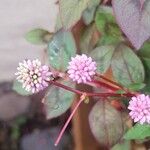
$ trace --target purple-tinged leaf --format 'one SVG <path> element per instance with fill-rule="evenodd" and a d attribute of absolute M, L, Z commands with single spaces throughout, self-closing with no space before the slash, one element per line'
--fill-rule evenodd
<path fill-rule="evenodd" d="M 142 46 L 145 41 L 149 39 L 150 35 L 150 1 L 148 0 L 147 1 L 143 0 L 113 0 L 113 7 L 116 18 L 119 25 L 123 31 L 129 39 L 135 48 L 138 49 Z"/>
<path fill-rule="evenodd" d="M 96 103 L 92 109 L 89 116 L 89 122 L 91 129 L 92 132 L 94 136 L 100 144 L 107 148 L 109 148 L 116 144 L 120 140 L 124 133 L 125 129 L 124 122 L 122 116 L 122 114 L 114 108 L 105 100 L 101 100 Z"/>

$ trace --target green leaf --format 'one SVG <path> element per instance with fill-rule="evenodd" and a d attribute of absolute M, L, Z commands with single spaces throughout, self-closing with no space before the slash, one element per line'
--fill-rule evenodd
<path fill-rule="evenodd" d="M 128 86 L 133 83 L 142 83 L 144 80 L 145 74 L 143 65 L 141 61 L 137 56 L 130 48 L 123 44 L 120 44 L 116 46 L 115 49 L 112 59 L 111 65 L 113 74 L 116 80 L 121 84 L 125 86 Z"/>
<path fill-rule="evenodd" d="M 144 139 L 150 137 L 150 125 L 146 124 L 140 125 L 142 124 L 137 124 L 129 130 L 128 131 L 124 136 L 124 139 L 130 140 L 135 139 Z"/>
<path fill-rule="evenodd" d="M 125 94 L 127 92 L 123 90 L 117 90 L 116 93 L 121 94 Z"/>
<path fill-rule="evenodd" d="M 146 70 L 146 78 L 145 80 L 146 86 L 140 91 L 143 92 L 146 94 L 150 94 L 150 77 L 149 79 L 150 75 L 150 70 Z"/>
<path fill-rule="evenodd" d="M 68 1 L 64 0 L 60 0 L 59 3 L 60 8 L 61 20 L 64 28 L 67 29 L 68 29 L 74 26 L 80 19 L 84 10 L 89 6 L 87 5 L 89 5 L 96 3 L 94 2 L 99 0 L 96 0 L 70 0 Z"/>
<path fill-rule="evenodd" d="M 107 34 L 109 35 L 106 34 L 104 35 L 100 38 L 100 39 L 98 43 L 99 46 L 104 45 L 109 45 L 117 43 L 121 41 L 121 37 L 120 39 L 118 38 L 112 37 L 114 36 Z"/>
<path fill-rule="evenodd" d="M 145 87 L 145 83 L 135 83 L 131 84 L 127 87 L 129 90 L 136 91 L 143 89 Z"/>
<path fill-rule="evenodd" d="M 67 111 L 70 107 L 73 101 L 74 97 L 74 93 L 71 92 L 55 86 L 52 86 L 48 91 L 48 92 L 44 99 L 44 104 L 45 106 L 47 119 L 49 119 L 57 117 L 61 115 Z M 73 86 L 75 85 L 69 82 L 61 82 L 61 83 L 71 87 L 75 87 Z"/>
<path fill-rule="evenodd" d="M 123 44 L 118 44 L 120 45 L 115 46 L 117 45 L 102 46 L 95 48 L 90 54 L 91 57 L 95 60 L 97 64 L 97 68 L 100 73 L 105 73 L 110 66 L 111 64 L 113 74 L 116 80 L 121 84 L 127 87 L 128 86 L 131 84 L 136 83 L 142 83 L 144 80 L 145 74 L 143 65 L 141 61 L 137 56 L 130 48 Z M 141 86 L 143 86 L 142 84 Z"/>
<path fill-rule="evenodd" d="M 98 6 L 100 4 L 101 0 L 89 0 L 87 6 L 88 4 L 88 8 L 93 8 L 91 7 Z"/>
<path fill-rule="evenodd" d="M 142 58 L 141 58 L 143 62 L 143 63 L 150 71 L 150 58 L 146 58 L 144 57 Z"/>
<path fill-rule="evenodd" d="M 22 87 L 22 83 L 21 83 L 16 80 L 13 82 L 13 90 L 17 92 L 19 94 L 25 96 L 31 95 L 32 93 L 27 91 Z"/>
<path fill-rule="evenodd" d="M 31 43 L 34 44 L 47 44 L 50 39 L 51 39 L 52 35 L 52 33 L 51 33 L 46 30 L 38 28 L 39 29 L 35 29 L 29 32 L 25 35 L 26 40 Z"/>
<path fill-rule="evenodd" d="M 99 33 L 95 25 L 96 24 L 92 24 L 88 26 L 85 30 L 81 38 L 80 43 L 80 48 L 82 51 L 82 53 L 89 54 L 89 52 L 91 52 L 97 43 L 98 39 Z"/>
<path fill-rule="evenodd" d="M 58 12 L 56 20 L 55 29 L 56 32 L 60 30 L 63 26 L 62 24 L 60 12 L 59 14 Z"/>
<path fill-rule="evenodd" d="M 125 131 L 124 123 L 122 117 L 121 113 L 118 111 L 113 107 L 105 100 L 99 100 L 94 106 L 91 111 L 89 117 L 89 122 L 91 130 L 94 136 L 100 144 L 108 148 L 111 147 L 116 144 L 120 140 L 123 135 Z"/>
<path fill-rule="evenodd" d="M 114 46 L 110 46 L 112 45 L 108 46 L 101 46 L 94 49 L 90 54 L 91 57 L 95 60 L 97 64 L 97 68 L 99 72 L 103 74 L 104 73 L 105 73 L 110 66 L 112 57 L 115 49 L 114 50 Z"/>
<path fill-rule="evenodd" d="M 111 150 L 131 150 L 131 143 L 132 142 L 128 141 L 124 140 L 126 141 L 122 141 L 115 145 Z"/>
<path fill-rule="evenodd" d="M 94 16 L 96 8 L 97 7 L 93 7 L 89 9 L 88 7 L 83 13 L 83 16 L 82 17 L 85 24 L 88 25 L 94 20 Z"/>
<path fill-rule="evenodd" d="M 19 138 L 20 134 L 20 130 L 18 126 L 13 126 L 11 130 L 12 130 L 11 133 L 11 138 L 17 140 Z"/>
<path fill-rule="evenodd" d="M 140 50 L 139 52 L 138 50 L 138 54 L 139 56 L 142 60 L 144 65 L 149 69 L 150 69 L 150 43 L 148 42 L 146 42 Z"/>
<path fill-rule="evenodd" d="M 113 15 L 113 12 L 111 7 L 102 6 L 101 5 L 97 11 L 95 19 L 96 25 L 98 29 L 101 33 L 102 34 L 102 38 L 100 39 L 99 44 L 103 45 L 115 43 L 119 41 L 123 40 L 121 31 L 120 30 Z"/>
<path fill-rule="evenodd" d="M 138 54 L 142 57 L 146 58 L 150 58 L 150 42 L 146 42 L 138 52 Z"/>
<path fill-rule="evenodd" d="M 146 73 L 145 81 L 146 85 L 145 88 L 141 91 L 143 91 L 148 94 L 149 92 L 150 94 L 150 42 L 146 42 L 138 52 L 138 54 L 142 61 L 145 68 L 145 75 Z"/>
<path fill-rule="evenodd" d="M 28 119 L 22 116 L 18 118 L 14 121 L 16 122 L 13 122 L 12 127 L 11 131 L 12 129 L 11 133 L 11 137 L 12 139 L 16 139 L 16 141 L 19 137 L 21 133 L 20 128 L 20 126 L 24 124 L 24 122 L 25 124 L 27 120 Z"/>
<path fill-rule="evenodd" d="M 83 12 L 83 16 L 82 17 L 85 24 L 88 25 L 94 20 L 94 17 L 96 9 L 101 0 L 91 0 L 93 1 L 89 1 L 88 6 L 88 8 Z"/>
<path fill-rule="evenodd" d="M 75 55 L 76 51 L 76 47 L 75 43 L 74 38 L 71 32 L 67 31 L 66 32 L 64 31 L 58 31 L 53 37 L 52 39 L 48 45 L 48 53 L 49 61 L 50 65 L 59 70 L 66 70 L 66 69 L 68 65 L 69 60 L 70 62 L 71 57 Z"/>

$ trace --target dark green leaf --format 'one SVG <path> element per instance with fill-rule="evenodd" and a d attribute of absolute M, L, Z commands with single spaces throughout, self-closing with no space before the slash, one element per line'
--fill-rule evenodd
<path fill-rule="evenodd" d="M 146 58 L 150 58 L 150 42 L 146 42 L 138 52 L 138 54 L 142 57 Z"/>
<path fill-rule="evenodd" d="M 111 65 L 112 67 L 112 71 L 115 78 L 119 83 L 125 86 L 128 86 L 133 83 L 142 83 L 144 80 L 145 74 L 143 65 L 141 61 L 133 51 L 128 47 L 123 44 L 120 44 L 116 46 L 112 59 Z"/>
<path fill-rule="evenodd" d="M 94 136 L 100 144 L 107 147 L 107 148 L 112 146 L 116 144 L 120 139 L 123 136 L 125 128 L 124 129 L 124 125 L 121 113 L 114 108 L 105 100 L 99 100 L 94 106 L 91 111 L 89 117 L 89 121 L 92 132 Z"/>
<path fill-rule="evenodd" d="M 144 57 L 142 58 L 141 58 L 143 62 L 143 63 L 150 71 L 150 58 L 146 58 Z"/>
<path fill-rule="evenodd" d="M 52 33 L 51 33 L 46 30 L 38 28 L 39 29 L 35 29 L 29 32 L 25 35 L 26 40 L 31 43 L 34 44 L 47 44 L 50 40 L 52 36 Z"/>
<path fill-rule="evenodd" d="M 146 85 L 144 89 L 141 91 L 144 91 L 146 93 L 150 93 L 150 43 L 148 42 L 146 42 L 143 46 L 138 52 L 139 57 L 140 57 L 144 65 L 145 69 L 145 75 L 146 73 L 145 81 Z"/>
<path fill-rule="evenodd" d="M 97 68 L 99 72 L 103 74 L 104 73 L 105 73 L 110 66 L 112 57 L 115 49 L 114 50 L 114 46 L 110 46 L 112 45 L 108 46 L 101 46 L 96 48 L 91 52 L 90 56 L 95 60 L 97 64 Z"/>
<path fill-rule="evenodd" d="M 100 6 L 98 10 L 97 11 L 95 20 L 96 24 L 96 25 L 98 29 L 101 33 L 102 34 L 102 38 L 100 40 L 99 44 L 103 45 L 108 44 L 116 43 L 117 42 L 123 40 L 121 31 L 120 30 L 117 24 L 116 23 L 115 19 L 113 15 L 112 9 L 109 7 Z"/>
<path fill-rule="evenodd" d="M 21 133 L 20 128 L 20 126 L 24 124 L 24 122 L 25 124 L 27 120 L 28 119 L 22 116 L 18 118 L 14 121 L 16 122 L 13 122 L 12 126 L 11 137 L 13 139 L 18 139 Z"/>
<path fill-rule="evenodd" d="M 25 96 L 33 94 L 32 93 L 27 91 L 22 87 L 22 83 L 19 82 L 15 80 L 13 83 L 13 90 L 17 92 L 19 94 Z"/>
<path fill-rule="evenodd" d="M 138 53 L 138 54 L 142 60 L 145 66 L 149 69 L 150 69 L 150 43 L 148 42 L 146 43 L 145 43 Z"/>
<path fill-rule="evenodd" d="M 150 94 L 150 70 L 146 69 L 145 70 L 146 74 L 146 78 L 145 81 L 146 85 L 141 91 L 145 93 L 146 94 Z"/>
<path fill-rule="evenodd" d="M 44 99 L 44 104 L 45 106 L 47 119 L 49 119 L 57 117 L 61 115 L 67 111 L 70 107 L 73 101 L 74 97 L 74 93 L 72 93 L 68 91 L 58 87 L 54 86 L 52 86 L 48 91 L 48 92 Z M 69 82 L 61 82 L 62 84 L 66 84 L 65 85 L 74 87 L 74 84 L 73 84 Z"/>
<path fill-rule="evenodd" d="M 124 136 L 124 138 L 128 140 L 137 139 L 143 139 L 149 137 L 150 137 L 150 125 L 146 124 L 140 125 L 142 124 L 137 124 L 129 130 L 128 131 Z"/>
<path fill-rule="evenodd" d="M 14 139 L 17 140 L 18 139 L 20 135 L 20 131 L 18 126 L 13 126 L 12 129 L 11 133 L 11 137 L 14 141 Z"/>
<path fill-rule="evenodd" d="M 74 38 L 71 32 L 67 31 L 66 32 L 64 31 L 58 31 L 53 37 L 53 38 L 48 45 L 48 53 L 49 61 L 50 65 L 59 70 L 65 70 L 68 65 L 69 60 L 70 62 L 71 57 L 75 55 L 76 51 L 76 47 L 75 43 Z"/>

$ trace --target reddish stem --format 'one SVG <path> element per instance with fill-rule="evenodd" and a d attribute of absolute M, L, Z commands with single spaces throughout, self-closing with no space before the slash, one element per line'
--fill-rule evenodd
<path fill-rule="evenodd" d="M 81 97 L 79 101 L 73 110 L 71 114 L 67 120 L 60 133 L 59 134 L 59 135 L 55 143 L 55 146 L 57 146 L 60 141 L 62 136 L 65 131 L 65 130 L 73 117 L 73 116 L 80 105 L 81 103 L 84 99 Z"/>
<path fill-rule="evenodd" d="M 101 81 L 97 80 L 96 80 L 91 81 L 95 84 L 101 86 L 99 87 L 104 87 L 113 91 L 116 91 L 120 89 L 120 88 L 112 86 L 111 85 Z"/>
<path fill-rule="evenodd" d="M 120 88 L 121 89 L 126 91 L 126 89 L 122 86 L 116 82 L 113 81 L 107 78 L 102 75 L 97 73 L 97 75 L 96 73 L 97 77 L 99 77 L 104 80 Z"/>
<path fill-rule="evenodd" d="M 116 93 L 87 93 L 86 92 L 87 96 L 91 96 L 104 97 L 121 97 L 123 96 L 128 97 L 132 97 L 136 95 L 132 93 L 129 93 L 120 94 Z"/>
<path fill-rule="evenodd" d="M 52 80 L 48 82 L 54 85 L 62 88 L 77 94 L 80 95 L 82 95 L 84 93 L 78 90 L 74 89 L 72 89 L 72 88 L 62 84 L 58 82 L 54 81 L 53 82 Z"/>
<path fill-rule="evenodd" d="M 105 97 L 112 97 L 110 96 L 115 97 L 119 97 L 123 96 L 130 97 L 135 96 L 135 94 L 129 93 L 120 94 L 116 93 L 96 93 L 86 92 L 86 95 L 89 96 Z M 77 94 L 80 95 L 84 94 L 85 92 L 74 89 L 72 89 L 72 88 L 67 86 L 55 81 L 50 81 L 50 83 L 54 85 L 67 90 Z"/>

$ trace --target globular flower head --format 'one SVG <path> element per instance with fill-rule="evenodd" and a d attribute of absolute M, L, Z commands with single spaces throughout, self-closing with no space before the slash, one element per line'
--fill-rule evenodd
<path fill-rule="evenodd" d="M 129 103 L 128 109 L 132 111 L 129 114 L 134 121 L 135 122 L 139 122 L 141 124 L 145 123 L 149 123 L 150 125 L 150 97 L 147 95 L 141 94 L 135 97 L 132 97 L 132 98 Z"/>
<path fill-rule="evenodd" d="M 14 74 L 17 75 L 17 80 L 23 84 L 23 89 L 24 87 L 27 91 L 31 91 L 33 93 L 39 92 L 39 91 L 44 89 L 44 88 L 48 86 L 47 80 L 48 81 L 50 81 L 52 78 L 52 74 L 49 70 L 49 67 L 45 65 L 42 65 L 40 61 L 37 59 L 33 60 L 25 60 L 21 63 L 19 63 L 19 67 L 18 65 L 17 70 L 19 71 Z"/>
<path fill-rule="evenodd" d="M 72 60 L 69 62 L 68 71 L 69 76 L 72 80 L 77 82 L 78 83 L 85 83 L 92 80 L 92 78 L 96 73 L 96 62 L 93 61 L 91 57 L 88 57 L 84 54 L 80 55 L 76 55 L 76 57 L 70 59 Z"/>

